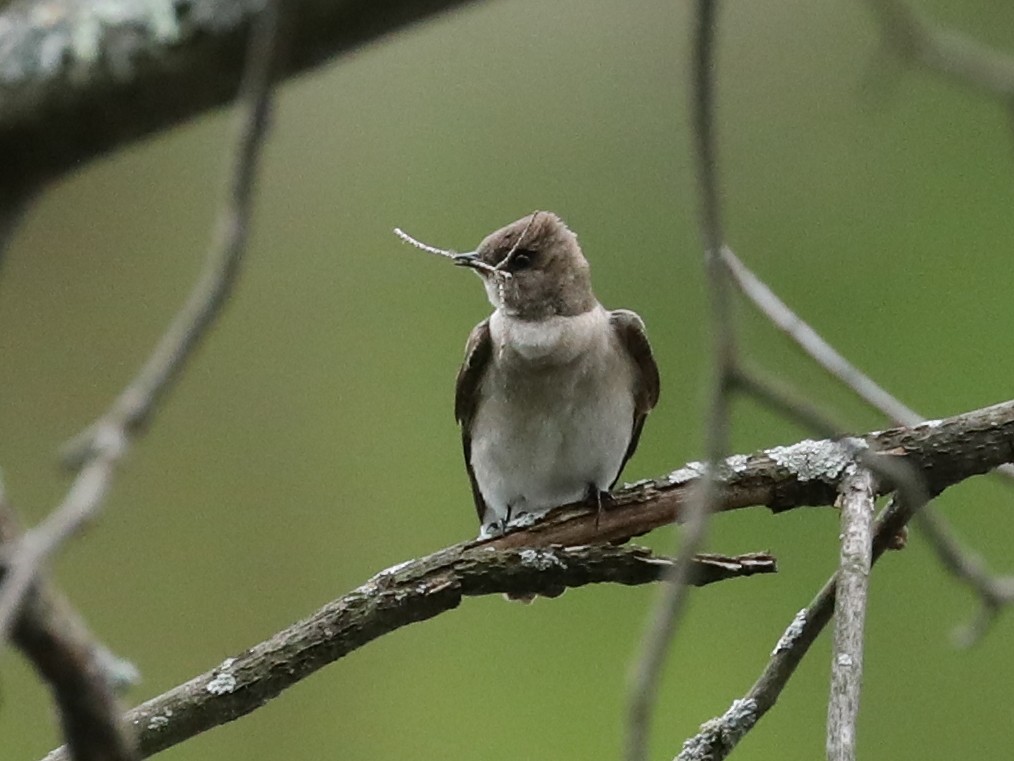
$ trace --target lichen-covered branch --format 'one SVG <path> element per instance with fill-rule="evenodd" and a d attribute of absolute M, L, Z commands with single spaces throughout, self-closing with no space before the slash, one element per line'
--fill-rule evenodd
<path fill-rule="evenodd" d="M 172 127 L 200 113 L 233 102 L 244 66 L 245 43 L 253 17 L 266 5 L 264 0 L 15 0 L 0 12 L 0 153 L 5 159 L 0 189 L 0 205 L 7 194 L 45 182 L 142 137 Z M 468 2 L 460 0 L 286 0 L 288 46 L 280 75 L 288 76 L 320 64 L 411 23 Z"/>
<path fill-rule="evenodd" d="M 921 476 L 930 494 L 935 496 L 952 485 L 1014 460 L 1014 400 L 953 417 L 866 434 L 860 438 L 870 449 L 891 454 Z M 848 447 L 832 440 L 805 440 L 792 445 L 776 447 L 749 455 L 735 455 L 724 460 L 717 511 L 765 506 L 776 512 L 807 506 L 833 506 L 844 469 L 852 462 Z M 635 484 L 615 492 L 615 505 L 598 518 L 596 510 L 584 504 L 562 507 L 526 530 L 515 531 L 490 542 L 499 548 L 561 544 L 567 546 L 626 539 L 685 518 L 688 502 L 705 465 L 691 463 L 667 475 Z M 892 486 L 878 481 L 877 494 L 888 493 Z"/>
<path fill-rule="evenodd" d="M 673 562 L 637 547 L 589 546 L 566 548 L 534 548 L 498 551 L 468 543 L 384 570 L 352 592 L 324 606 L 312 616 L 293 625 L 209 671 L 131 710 L 126 717 L 139 733 L 142 756 L 147 757 L 199 733 L 245 715 L 315 671 L 383 635 L 414 622 L 425 620 L 459 606 L 462 597 L 498 593 L 553 596 L 567 588 L 602 582 L 633 585 L 654 582 L 668 572 Z M 776 571 L 774 558 L 763 554 L 736 556 L 701 555 L 693 560 L 690 582 L 702 586 L 725 579 Z M 62 748 L 48 755 L 47 761 L 67 758 Z"/>

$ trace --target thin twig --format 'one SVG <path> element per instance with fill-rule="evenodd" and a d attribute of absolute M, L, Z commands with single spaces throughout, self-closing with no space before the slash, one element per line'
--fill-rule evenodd
<path fill-rule="evenodd" d="M 860 700 L 864 653 L 863 638 L 868 596 L 868 576 L 872 560 L 872 536 L 875 492 L 872 475 L 868 470 L 861 469 L 854 475 L 842 483 L 841 515 L 842 535 L 834 618 L 835 622 L 827 732 L 827 761 L 854 761 L 856 757 L 856 727 Z"/>
<path fill-rule="evenodd" d="M 741 291 L 751 303 L 802 350 L 830 374 L 869 405 L 884 414 L 895 424 L 913 426 L 920 424 L 925 418 L 892 395 L 844 357 L 784 302 L 739 259 L 729 247 L 723 247 L 722 253 L 723 260 Z M 1009 586 L 1008 577 L 992 577 L 976 557 L 959 558 L 964 551 L 954 537 L 952 529 L 932 506 L 927 506 L 916 518 L 916 526 L 927 536 L 941 563 L 959 579 L 972 588 L 980 597 L 983 612 L 958 635 L 961 644 L 974 642 L 1002 606 L 1014 602 L 1011 595 L 995 595 L 994 591 L 1005 591 Z M 1010 483 L 1014 483 L 1014 465 L 1004 463 L 994 471 Z"/>
<path fill-rule="evenodd" d="M 384 570 L 356 590 L 324 606 L 311 616 L 227 660 L 217 667 L 129 711 L 127 719 L 138 731 L 144 758 L 204 731 L 246 715 L 316 671 L 389 632 L 458 607 L 463 597 L 501 593 L 555 595 L 567 588 L 604 582 L 632 585 L 656 582 L 665 575 L 672 562 L 640 547 L 600 545 L 568 548 L 530 548 L 496 551 L 469 543 Z M 775 572 L 774 559 L 761 553 L 739 556 L 704 555 L 691 560 L 690 583 L 703 585 L 737 577 Z M 47 761 L 67 758 L 62 749 L 47 755 Z"/>
<path fill-rule="evenodd" d="M 700 488 L 692 500 L 689 519 L 682 533 L 676 563 L 666 584 L 661 588 L 629 678 L 627 726 L 625 757 L 628 761 L 643 761 L 647 756 L 651 714 L 655 703 L 664 660 L 678 627 L 687 596 L 690 559 L 703 547 L 707 533 L 709 516 L 718 501 L 718 464 L 728 451 L 730 380 L 734 366 L 735 344 L 729 301 L 727 274 L 718 256 L 723 241 L 714 120 L 714 89 L 715 43 L 718 7 L 718 0 L 698 0 L 692 58 L 693 82 L 691 105 L 699 195 L 700 227 L 708 279 L 711 311 L 713 374 L 707 419 L 706 450 L 709 464 Z"/>
<path fill-rule="evenodd" d="M 741 261 L 729 247 L 723 247 L 722 259 L 740 290 L 757 309 L 831 375 L 852 390 L 869 405 L 879 410 L 899 425 L 915 425 L 925 419 L 904 405 L 860 370 L 850 363 L 783 301 Z"/>
<path fill-rule="evenodd" d="M 100 511 L 117 466 L 131 442 L 140 432 L 222 310 L 237 280 L 240 263 L 246 250 L 253 204 L 252 199 L 259 157 L 267 131 L 270 106 L 272 77 L 279 46 L 280 0 L 271 0 L 256 18 L 252 31 L 241 96 L 244 105 L 239 114 L 239 132 L 226 194 L 204 270 L 195 287 L 142 368 L 107 411 L 67 446 L 66 459 L 78 472 L 63 502 L 37 527 L 24 534 L 8 561 L 9 572 L 0 591 L 0 639 L 10 631 L 25 594 L 39 569 L 63 542 Z"/>
<path fill-rule="evenodd" d="M 461 254 L 449 249 L 443 249 L 430 245 L 418 240 L 401 229 L 397 227 L 393 229 L 394 234 L 404 242 L 426 252 L 448 258 L 455 261 L 459 261 L 470 254 Z M 496 268 L 481 261 L 470 260 L 469 265 L 473 268 L 480 269 L 491 274 L 498 275 L 508 279 L 512 277 L 511 273 Z"/>

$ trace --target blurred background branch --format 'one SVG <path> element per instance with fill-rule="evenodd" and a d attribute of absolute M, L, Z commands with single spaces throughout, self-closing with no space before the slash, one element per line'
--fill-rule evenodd
<path fill-rule="evenodd" d="M 265 0 L 104 0 L 15 0 L 0 11 L 0 137 L 0 153 L 6 160 L 0 188 L 0 206 L 30 187 L 45 183 L 138 139 L 172 127 L 207 110 L 229 104 L 236 98 L 243 70 L 245 44 L 253 17 L 265 6 Z M 290 0 L 287 5 L 289 44 L 279 76 L 286 77 L 314 67 L 416 21 L 468 2 L 464 0 L 391 0 L 380 4 L 365 0 Z"/>
<path fill-rule="evenodd" d="M 94 641 L 81 620 L 39 574 L 56 551 L 102 508 L 117 467 L 126 450 L 225 305 L 247 246 L 258 158 L 267 130 L 273 74 L 279 43 L 279 0 L 268 0 L 253 23 L 242 84 L 237 145 L 226 196 L 209 253 L 206 271 L 137 377 L 128 386 L 111 409 L 80 437 L 72 459 L 76 475 L 60 505 L 28 532 L 18 531 L 12 511 L 0 493 L 0 546 L 3 552 L 0 580 L 0 642 L 10 637 L 53 689 L 69 754 L 74 761 L 131 761 L 138 757 L 136 738 L 121 718 L 121 708 L 113 693 L 115 664 L 110 664 L 111 653 Z M 0 256 L 5 242 L 6 230 L 0 229 Z M 10 209 L 19 210 L 21 198 Z"/>
<path fill-rule="evenodd" d="M 6 571 L 0 589 L 0 641 L 11 628 L 19 612 L 21 603 L 40 568 L 48 561 L 56 550 L 101 510 L 118 464 L 160 400 L 222 311 L 233 288 L 248 241 L 258 160 L 267 133 L 273 77 L 280 43 L 280 0 L 268 0 L 255 22 L 248 44 L 247 63 L 240 94 L 242 106 L 237 114 L 237 140 L 224 199 L 207 256 L 205 269 L 189 296 L 135 378 L 127 386 L 108 411 L 70 444 L 66 459 L 77 474 L 62 502 L 42 521 L 12 544 L 6 562 Z"/>
<path fill-rule="evenodd" d="M 49 687 L 57 707 L 64 738 L 74 761 L 133 761 L 139 757 L 135 735 L 123 720 L 122 706 L 114 691 L 114 680 L 107 657 L 108 652 L 92 637 L 82 619 L 47 581 L 41 580 L 29 588 L 22 612 L 13 626 L 11 640 Z M 0 483 L 0 561 L 4 560 L 10 549 L 16 546 L 22 534 L 16 515 Z M 0 562 L 0 581 L 6 577 L 5 563 Z"/>
<path fill-rule="evenodd" d="M 706 544 L 711 514 L 719 505 L 719 464 L 729 451 L 730 417 L 737 344 L 731 311 L 728 277 L 722 265 L 719 252 L 724 243 L 718 161 L 717 135 L 714 128 L 716 104 L 715 89 L 718 1 L 699 0 L 695 4 L 695 19 L 691 57 L 690 111 L 694 138 L 693 156 L 698 188 L 698 227 L 708 288 L 711 372 L 705 416 L 705 438 L 703 450 L 707 459 L 707 467 L 688 504 L 684 528 L 678 539 L 677 561 L 671 572 L 670 583 L 662 587 L 651 610 L 628 677 L 624 754 L 625 761 L 644 761 L 648 754 L 651 721 L 667 655 L 671 649 L 689 593 L 689 559 Z"/>
<path fill-rule="evenodd" d="M 907 61 L 948 77 L 964 86 L 969 86 L 999 97 L 1010 108 L 1014 97 L 1014 56 L 992 48 L 968 36 L 949 28 L 932 23 L 911 5 L 901 0 L 871 0 L 868 4 L 882 26 L 885 45 Z"/>

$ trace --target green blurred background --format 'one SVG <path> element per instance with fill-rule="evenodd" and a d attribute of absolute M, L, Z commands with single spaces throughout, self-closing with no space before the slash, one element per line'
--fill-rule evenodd
<path fill-rule="evenodd" d="M 56 566 L 58 581 L 112 648 L 138 664 L 145 680 L 128 698 L 137 703 L 213 666 L 357 585 L 382 568 L 474 535 L 477 529 L 451 410 L 452 382 L 467 332 L 489 309 L 476 279 L 395 240 L 396 224 L 432 243 L 466 250 L 491 230 L 536 208 L 557 210 L 580 235 L 603 303 L 637 309 L 647 321 L 663 375 L 663 394 L 625 478 L 653 476 L 700 456 L 709 359 L 687 121 L 687 4 L 655 2 L 499 0 L 420 24 L 282 87 L 260 189 L 253 245 L 238 292 L 219 325 L 122 471 L 101 521 L 68 548 Z M 842 351 L 925 415 L 942 417 L 1012 397 L 1012 133 L 1001 105 L 921 71 L 907 71 L 878 57 L 878 30 L 862 3 L 784 1 L 728 4 L 721 19 L 720 136 L 728 239 L 741 256 Z M 655 590 L 599 586 L 523 607 L 493 597 L 467 600 L 458 610 L 383 638 L 313 676 L 254 714 L 163 753 L 164 759 L 615 759 L 620 749 L 625 676 Z M 0 277 L 0 460 L 8 490 L 27 520 L 40 519 L 68 485 L 54 464 L 56 447 L 101 411 L 133 373 L 183 298 L 199 269 L 214 218 L 231 121 L 220 112 L 95 164 L 50 191 L 32 210 Z M 1007 757 L 1014 734 L 1014 622 L 1004 618 L 976 649 L 956 651 L 949 634 L 975 607 L 915 535 L 907 551 L 887 556 L 873 577 L 859 754 L 868 759 Z M 673 757 L 685 737 L 751 685 L 784 627 L 836 565 L 837 515 L 827 508 L 772 515 L 759 509 L 718 517 L 709 548 L 724 552 L 770 550 L 780 558 L 781 574 L 720 584 L 696 594 L 665 670 L 651 757 Z M 736 751 L 743 759 L 813 759 L 822 756 L 829 657 L 825 634 L 771 713 Z M 5 759 L 34 759 L 58 742 L 50 702 L 28 667 L 8 647 L 0 657 L 0 735 Z M 1013 492 L 981 478 L 944 495 L 939 506 L 996 567 L 1009 570 Z M 823 378 L 746 308 L 739 311 L 748 354 L 807 390 L 860 431 L 885 424 Z M 1014 47 L 1014 4 L 940 1 L 921 7 L 992 45 Z M 740 452 L 795 440 L 803 433 L 745 402 L 736 408 L 734 444 Z M 675 532 L 649 538 L 660 549 L 674 546 Z"/>

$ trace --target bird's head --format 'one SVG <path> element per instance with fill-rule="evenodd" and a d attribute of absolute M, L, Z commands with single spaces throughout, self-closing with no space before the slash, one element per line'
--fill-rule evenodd
<path fill-rule="evenodd" d="M 455 255 L 454 260 L 458 265 L 471 268 L 482 278 L 491 304 L 514 317 L 536 320 L 554 316 L 570 316 L 587 312 L 596 302 L 591 286 L 589 265 L 578 244 L 576 236 L 556 214 L 544 211 L 536 211 L 488 235 L 474 252 Z"/>

